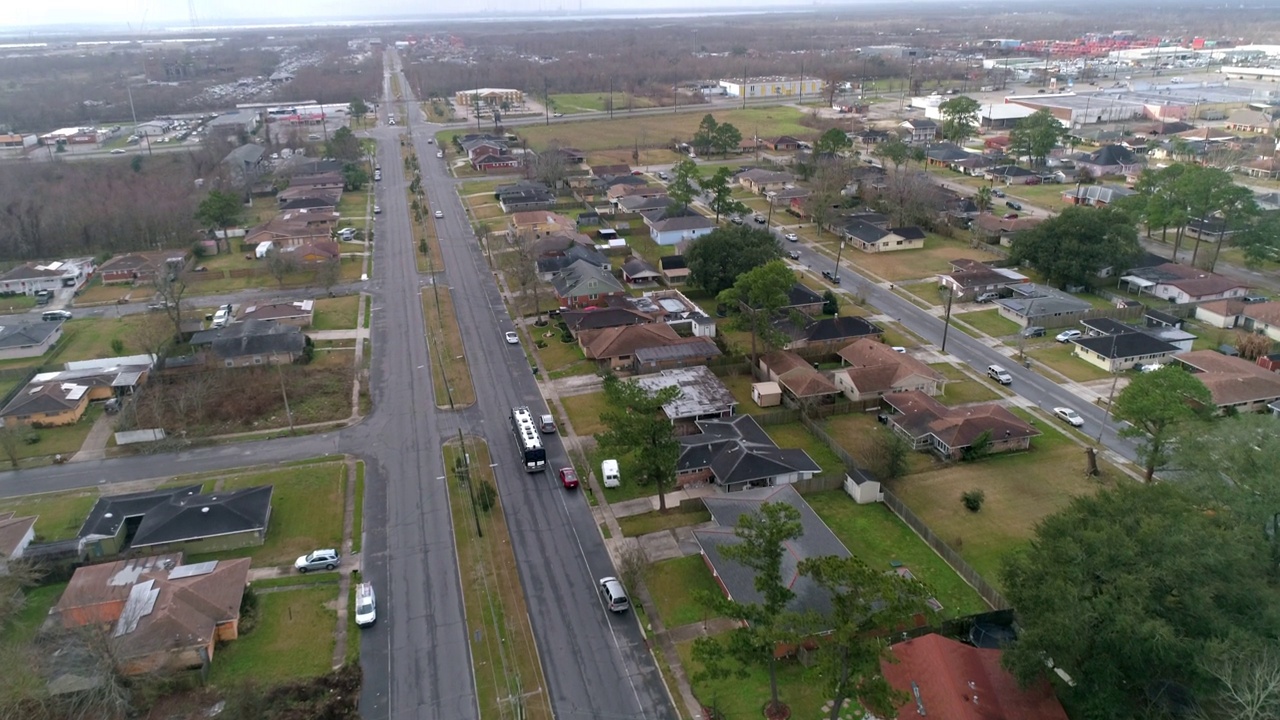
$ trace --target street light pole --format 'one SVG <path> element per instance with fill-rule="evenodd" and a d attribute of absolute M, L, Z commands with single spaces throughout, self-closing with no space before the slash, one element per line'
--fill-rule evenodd
<path fill-rule="evenodd" d="M 840 260 L 843 248 L 845 245 L 845 241 L 841 240 L 838 249 L 837 257 L 835 263 L 835 269 L 834 273 L 836 281 L 839 282 L 840 268 Z"/>

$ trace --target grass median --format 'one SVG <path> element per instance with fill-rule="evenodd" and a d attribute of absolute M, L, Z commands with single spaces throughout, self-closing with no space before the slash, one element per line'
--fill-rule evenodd
<path fill-rule="evenodd" d="M 475 403 L 476 397 L 450 293 L 446 287 L 435 286 L 422 292 L 422 301 L 426 339 L 431 356 L 430 362 L 437 406 L 456 408 L 468 406 Z"/>
<path fill-rule="evenodd" d="M 454 529 L 480 714 L 481 718 L 520 717 L 530 720 L 550 719 L 552 715 L 507 527 L 500 497 L 493 491 L 490 509 L 484 511 L 476 498 L 485 495 L 484 488 L 494 488 L 488 447 L 481 439 L 467 438 L 465 452 L 456 440 L 443 446 L 443 458 L 449 475 L 447 484 Z M 469 472 L 461 467 L 464 457 L 470 459 Z"/>

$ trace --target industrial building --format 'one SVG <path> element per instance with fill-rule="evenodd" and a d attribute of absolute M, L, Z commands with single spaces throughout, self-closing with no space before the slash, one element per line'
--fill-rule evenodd
<path fill-rule="evenodd" d="M 743 97 L 752 98 L 797 96 L 803 94 L 816 96 L 824 92 L 825 84 L 821 79 L 815 78 L 800 79 L 780 77 L 749 78 L 745 82 L 740 80 L 721 80 L 718 85 L 724 89 L 724 94 L 733 97 Z"/>

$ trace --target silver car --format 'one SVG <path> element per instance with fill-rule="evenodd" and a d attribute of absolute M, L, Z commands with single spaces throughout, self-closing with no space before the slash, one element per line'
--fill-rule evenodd
<path fill-rule="evenodd" d="M 295 569 L 301 573 L 305 573 L 311 570 L 334 570 L 341 562 L 340 555 L 335 549 L 320 549 L 298 558 L 295 562 Z"/>

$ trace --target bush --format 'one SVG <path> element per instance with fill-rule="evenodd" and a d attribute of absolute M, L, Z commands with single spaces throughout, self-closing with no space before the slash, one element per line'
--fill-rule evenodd
<path fill-rule="evenodd" d="M 122 339 L 116 338 L 110 341 L 110 345 L 113 352 L 117 355 L 123 355 L 124 351 L 124 343 Z"/>
<path fill-rule="evenodd" d="M 966 492 L 962 496 L 962 502 L 969 511 L 975 513 L 979 512 L 985 500 L 985 492 L 982 490 L 971 490 Z"/>
<path fill-rule="evenodd" d="M 479 509 L 485 512 L 489 512 L 494 507 L 497 497 L 497 492 L 492 483 L 486 480 L 481 480 L 476 485 L 475 490 L 476 502 Z"/>
<path fill-rule="evenodd" d="M 22 435 L 21 439 L 24 444 L 30 445 L 34 445 L 41 441 L 41 435 L 33 430 Z"/>

